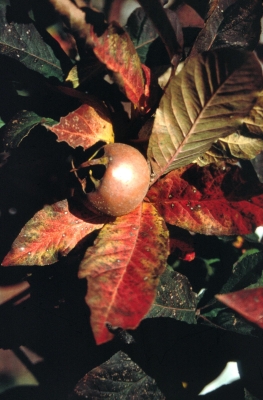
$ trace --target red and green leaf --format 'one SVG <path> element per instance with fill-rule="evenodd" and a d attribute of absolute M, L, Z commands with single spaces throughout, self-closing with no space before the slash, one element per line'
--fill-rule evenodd
<path fill-rule="evenodd" d="M 114 222 L 108 223 L 103 227 L 94 243 L 94 246 L 88 249 L 80 265 L 79 277 L 88 279 L 88 291 L 86 297 L 86 301 L 91 311 L 91 324 L 97 345 L 109 341 L 113 336 L 106 327 L 107 322 L 114 327 L 120 327 L 124 329 L 135 329 L 139 324 L 141 320 L 149 310 L 154 300 L 158 283 L 158 278 L 164 270 L 168 253 L 168 232 L 163 220 L 158 214 L 153 205 L 149 203 L 143 203 L 132 212 L 124 216 L 116 218 Z"/>
<path fill-rule="evenodd" d="M 44 124 L 45 127 L 57 135 L 58 139 L 58 142 L 64 141 L 72 147 L 75 148 L 79 146 L 83 147 L 83 149 L 87 149 L 99 141 L 110 143 L 114 142 L 114 137 L 113 128 L 106 108 L 96 100 L 96 102 L 91 100 L 88 104 L 83 104 L 76 110 L 61 118 L 59 123 L 51 126 Z"/>
<path fill-rule="evenodd" d="M 263 328 L 263 288 L 248 289 L 242 290 L 235 292 L 220 295 L 216 295 L 216 298 L 228 307 L 232 308 L 232 309 L 240 314 L 246 319 L 256 324 L 261 328 Z"/>
<path fill-rule="evenodd" d="M 233 166 L 227 166 L 219 167 L 212 165 L 202 168 L 196 165 L 191 166 L 172 171 L 152 186 L 147 195 L 149 199 L 155 206 L 168 224 L 176 225 L 190 231 L 196 232 L 208 235 L 226 235 L 245 234 L 252 233 L 256 227 L 263 224 L 263 185 L 255 179 L 251 177 L 247 178 L 239 167 Z"/>
<path fill-rule="evenodd" d="M 99 60 L 107 66 L 107 68 L 115 73 L 115 78 L 120 87 L 124 92 L 128 99 L 141 111 L 146 111 L 149 109 L 150 81 L 150 72 L 149 68 L 141 64 L 140 59 L 135 49 L 130 37 L 117 22 L 112 22 L 101 36 L 97 36 L 92 26 L 90 30 L 90 38 L 94 46 L 93 50 Z"/>
<path fill-rule="evenodd" d="M 67 200 L 63 200 L 51 205 L 46 205 L 42 210 L 37 212 L 25 225 L 13 243 L 10 252 L 7 254 L 2 263 L 3 266 L 20 265 L 48 265 L 58 261 L 58 257 L 67 255 L 76 245 L 80 240 L 95 230 L 100 228 L 108 221 L 108 217 L 102 216 L 98 216 L 87 210 L 81 214 L 76 212 L 72 213 Z"/>

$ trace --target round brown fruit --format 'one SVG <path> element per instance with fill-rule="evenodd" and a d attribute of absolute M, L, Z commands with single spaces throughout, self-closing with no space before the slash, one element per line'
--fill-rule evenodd
<path fill-rule="evenodd" d="M 90 177 L 95 186 L 94 190 L 86 194 L 88 202 L 90 205 L 105 214 L 113 216 L 119 216 L 127 214 L 135 209 L 142 201 L 148 191 L 150 179 L 150 172 L 148 164 L 142 154 L 136 149 L 128 145 L 120 143 L 113 143 L 102 147 L 104 154 L 101 158 L 93 159 L 82 164 L 80 167 L 84 167 L 101 164 L 105 166 L 105 172 L 101 179 L 98 180 L 92 177 L 92 170 L 90 170 Z"/>

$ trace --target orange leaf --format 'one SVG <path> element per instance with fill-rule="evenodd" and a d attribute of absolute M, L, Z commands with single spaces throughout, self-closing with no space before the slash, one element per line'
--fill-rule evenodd
<path fill-rule="evenodd" d="M 13 243 L 10 252 L 7 254 L 2 263 L 3 266 L 20 265 L 47 265 L 57 262 L 59 255 L 64 256 L 70 252 L 80 240 L 93 231 L 102 227 L 104 223 L 108 221 L 108 217 L 100 217 L 87 210 L 79 217 L 70 212 L 67 200 L 63 200 L 51 205 L 46 205 L 42 210 L 37 212 L 25 225 Z"/>
<path fill-rule="evenodd" d="M 214 296 L 224 304 L 240 314 L 245 318 L 250 321 L 256 324 L 263 329 L 263 288 L 262 287 L 258 288 L 241 290 L 236 292 L 225 294 L 219 295 Z"/>
<path fill-rule="evenodd" d="M 93 51 L 102 63 L 106 64 L 107 68 L 116 73 L 115 78 L 120 87 L 131 102 L 142 111 L 147 111 L 149 108 L 149 82 L 150 72 L 149 68 L 144 65 L 142 66 L 138 55 L 128 33 L 124 31 L 122 27 L 116 22 L 112 22 L 101 36 L 97 36 L 91 26 L 90 36 L 94 46 Z"/>
<path fill-rule="evenodd" d="M 88 281 L 88 291 L 86 297 L 86 301 L 91 311 L 91 325 L 97 345 L 111 340 L 113 336 L 106 327 L 107 322 L 113 327 L 120 327 L 124 329 L 135 329 L 149 310 L 154 300 L 159 275 L 164 271 L 168 254 L 168 232 L 161 218 L 152 204 L 144 203 L 127 215 L 118 218 L 113 222 L 109 223 L 103 227 L 94 243 L 94 246 L 88 249 L 80 266 L 79 277 L 82 278 L 86 277 Z"/>
<path fill-rule="evenodd" d="M 58 142 L 64 141 L 74 148 L 81 146 L 85 149 L 89 148 L 97 142 L 102 141 L 108 143 L 114 143 L 114 135 L 112 125 L 106 108 L 101 104 L 94 101 L 90 101 L 89 104 L 83 104 L 76 110 L 61 118 L 58 124 L 51 126 L 44 124 L 45 127 L 57 135 L 58 139 Z"/>
<path fill-rule="evenodd" d="M 242 235 L 252 233 L 256 227 L 263 224 L 263 185 L 256 179 L 251 176 L 246 177 L 244 171 L 235 166 L 219 167 L 212 165 L 202 168 L 196 165 L 190 165 L 190 166 L 175 170 L 169 173 L 152 186 L 147 196 L 168 223 L 191 231 L 209 235 L 233 235 L 237 234 Z"/>

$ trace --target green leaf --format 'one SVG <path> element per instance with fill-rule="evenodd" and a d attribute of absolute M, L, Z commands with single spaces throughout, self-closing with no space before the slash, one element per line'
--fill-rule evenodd
<path fill-rule="evenodd" d="M 34 127 L 39 124 L 44 124 L 44 123 L 52 125 L 58 122 L 50 118 L 44 118 L 31 111 L 24 110 L 19 112 L 10 120 L 6 126 L 5 131 L 5 135 L 4 140 L 7 147 L 13 148 L 18 147 L 23 139 L 27 136 Z"/>
<path fill-rule="evenodd" d="M 196 314 L 197 296 L 193 291 L 187 278 L 183 275 L 177 272 L 173 272 L 166 270 L 162 275 L 157 290 L 157 296 L 151 309 L 145 318 L 167 317 L 172 318 L 192 324 L 196 324 Z"/>
<path fill-rule="evenodd" d="M 83 398 L 100 400 L 101 399 L 123 400 L 124 399 L 146 399 L 165 400 L 164 396 L 159 389 L 154 379 L 149 376 L 134 362 L 123 352 L 119 351 L 107 361 L 98 367 L 95 368 L 85 375 L 77 384 L 75 388 L 75 393 Z"/>
<path fill-rule="evenodd" d="M 52 49 L 43 39 L 36 28 L 33 23 L 23 24 L 22 23 L 8 22 L 6 15 L 6 8 L 2 3 L 0 6 L 0 50 L 1 54 L 12 58 L 18 61 L 30 69 L 40 73 L 42 75 L 47 78 L 54 77 L 63 82 L 63 72 L 59 61 L 56 57 Z"/>
<path fill-rule="evenodd" d="M 262 83 L 262 72 L 260 64 L 253 53 L 239 51 L 231 49 L 225 49 L 204 53 L 190 59 L 179 74 L 171 79 L 157 110 L 148 149 L 148 157 L 155 176 L 154 181 L 160 176 L 174 169 L 187 165 L 207 151 L 215 141 L 236 131 L 240 125 L 242 120 L 249 112 L 252 107 Z"/>

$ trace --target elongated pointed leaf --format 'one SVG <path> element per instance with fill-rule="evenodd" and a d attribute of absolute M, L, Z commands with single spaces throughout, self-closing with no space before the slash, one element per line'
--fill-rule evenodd
<path fill-rule="evenodd" d="M 224 47 L 224 48 L 229 47 L 253 50 L 258 43 L 260 34 L 260 21 L 262 13 L 262 4 L 261 0 L 214 0 L 210 2 L 210 8 L 205 26 L 199 34 L 192 49 L 190 57 L 208 50 Z"/>
<path fill-rule="evenodd" d="M 197 158 L 209 149 L 214 141 L 235 132 L 240 125 L 243 117 L 248 114 L 256 98 L 256 93 L 262 85 L 262 71 L 257 59 L 252 53 L 247 53 L 225 49 L 202 54 L 192 58 L 178 75 L 172 78 L 156 112 L 156 116 L 151 137 L 149 142 L 148 155 L 156 179 L 161 175 L 174 169 L 188 164 Z"/>
<path fill-rule="evenodd" d="M 76 110 L 61 118 L 59 123 L 51 126 L 46 124 L 42 124 L 58 136 L 58 142 L 64 141 L 74 148 L 81 146 L 85 149 L 90 147 L 100 140 L 109 143 L 114 142 L 114 135 L 112 125 L 106 108 L 97 102 L 90 101 L 90 104 L 83 104 Z"/>
<path fill-rule="evenodd" d="M 161 217 L 159 217 L 155 208 L 150 203 L 143 203 L 132 212 L 122 217 L 118 217 L 114 222 L 106 224 L 99 234 L 92 247 L 88 249 L 81 263 L 79 273 L 80 278 L 88 278 L 88 289 L 86 301 L 91 311 L 91 325 L 97 345 L 109 341 L 113 336 L 106 327 L 106 322 L 115 327 L 120 327 L 124 329 L 135 329 L 139 324 L 141 320 L 149 310 L 154 300 L 158 283 L 158 277 L 163 272 L 168 254 L 168 232 Z"/>
<path fill-rule="evenodd" d="M 76 245 L 79 241 L 93 231 L 101 228 L 108 219 L 107 217 L 99 217 L 88 210 L 82 211 L 82 214 L 76 214 L 71 213 L 67 199 L 50 205 L 46 206 L 40 211 L 35 214 L 32 219 L 28 221 L 15 240 L 9 253 L 7 254 L 2 263 L 3 266 L 20 265 L 48 265 L 58 261 L 58 257 L 67 255 Z"/>
<path fill-rule="evenodd" d="M 13 148 L 18 147 L 23 139 L 27 136 L 33 128 L 39 124 L 47 123 L 51 124 L 57 122 L 49 118 L 44 118 L 38 115 L 32 111 L 28 111 L 24 110 L 24 111 L 19 112 L 10 120 L 6 126 L 5 131 L 5 135 L 4 139 L 6 146 Z"/>
<path fill-rule="evenodd" d="M 51 77 L 55 77 L 62 81 L 63 81 L 63 72 L 61 68 L 60 62 L 55 55 L 52 49 L 43 39 L 32 22 L 27 24 L 13 22 L 9 23 L 6 16 L 6 8 L 4 5 L 0 5 L 0 50 L 1 54 L 8 56 L 20 62 L 28 68 L 37 72 L 38 72 L 47 78 Z"/>
<path fill-rule="evenodd" d="M 169 224 L 175 225 L 194 232 L 198 232 L 208 235 L 226 235 L 245 234 L 252 233 L 257 226 L 263 225 L 263 185 L 252 177 L 246 177 L 241 169 L 235 166 L 224 166 L 218 167 L 214 165 L 202 168 L 195 165 L 174 171 L 172 171 L 152 186 L 147 195 L 150 200 Z"/>
<path fill-rule="evenodd" d="M 74 390 L 76 394 L 85 398 L 100 400 L 101 399 L 113 399 L 117 400 L 126 399 L 140 399 L 145 398 L 159 400 L 165 400 L 165 398 L 158 387 L 156 382 L 141 369 L 128 355 L 121 351 L 119 351 L 107 361 L 101 365 L 95 368 L 85 375 L 77 384 Z"/>
<path fill-rule="evenodd" d="M 256 324 L 263 329 L 263 287 L 259 288 L 242 290 L 236 292 L 225 294 L 220 295 L 216 295 L 216 298 L 227 306 L 231 308 L 243 316 L 247 320 Z"/>
<path fill-rule="evenodd" d="M 172 318 L 192 324 L 196 324 L 196 316 L 197 296 L 193 291 L 187 278 L 183 275 L 179 273 L 166 270 L 162 275 L 157 289 L 157 296 L 149 312 L 145 318 L 166 317 Z"/>

